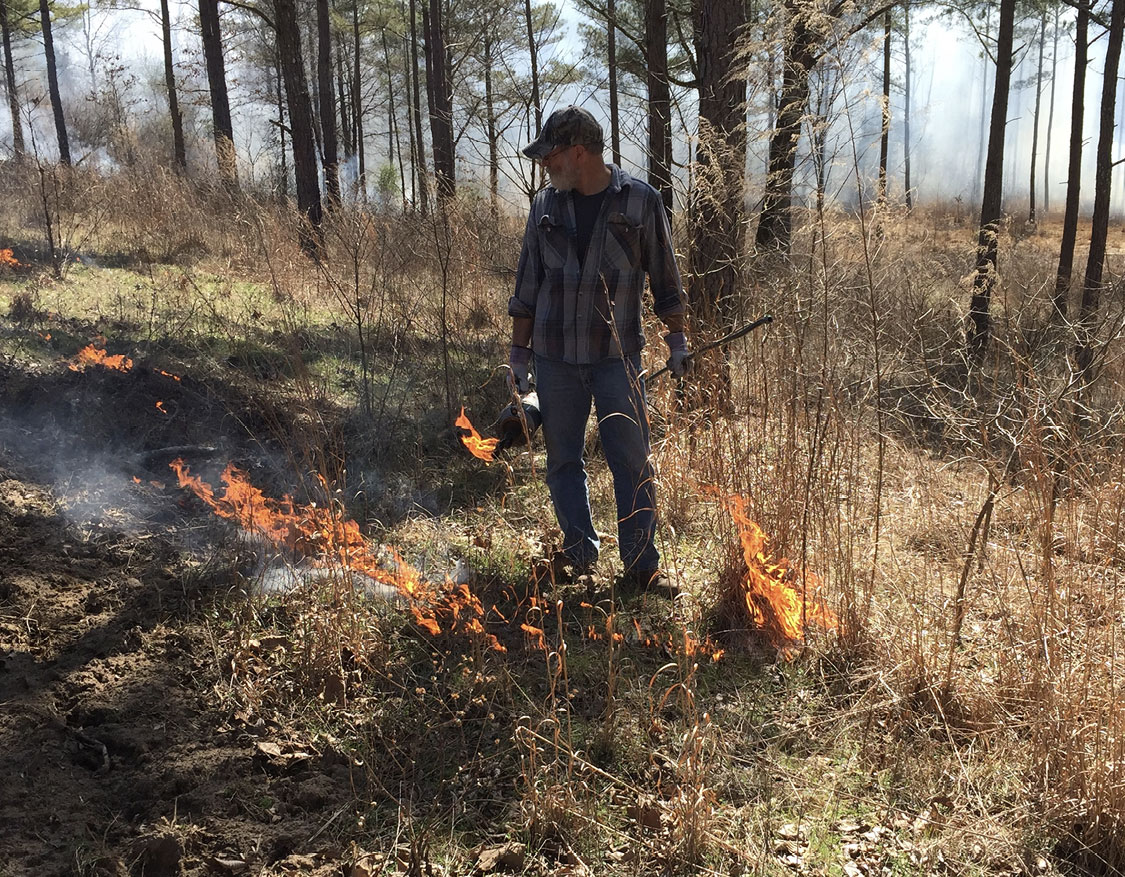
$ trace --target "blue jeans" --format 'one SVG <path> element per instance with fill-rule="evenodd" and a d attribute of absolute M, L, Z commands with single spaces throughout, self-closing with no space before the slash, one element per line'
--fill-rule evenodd
<path fill-rule="evenodd" d="M 547 482 L 564 540 L 563 551 L 576 566 L 583 567 L 597 561 L 600 545 L 592 520 L 583 454 L 586 427 L 592 400 L 595 405 L 602 445 L 613 479 L 617 509 L 620 556 L 626 570 L 653 570 L 659 567 L 660 557 L 655 545 L 655 483 L 651 460 L 648 417 L 640 354 L 608 359 L 589 365 L 576 365 L 535 356 L 536 381 L 547 453 Z"/>

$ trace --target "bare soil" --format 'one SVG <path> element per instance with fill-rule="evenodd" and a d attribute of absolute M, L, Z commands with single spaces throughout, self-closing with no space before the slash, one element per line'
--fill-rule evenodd
<path fill-rule="evenodd" d="M 271 450 L 248 437 L 262 426 L 250 423 L 233 390 L 168 377 L 150 363 L 137 363 L 131 372 L 71 371 L 62 363 L 40 370 L 0 362 L 0 875 L 157 875 L 231 873 L 340 873 L 341 850 L 332 848 L 327 827 L 363 787 L 346 756 L 282 736 L 280 727 L 223 705 L 224 666 L 228 665 L 214 630 L 216 601 L 236 599 L 200 559 L 201 511 L 186 502 L 167 471 L 167 448 L 195 446 L 198 466 L 221 465 L 229 457 L 253 463 Z"/>

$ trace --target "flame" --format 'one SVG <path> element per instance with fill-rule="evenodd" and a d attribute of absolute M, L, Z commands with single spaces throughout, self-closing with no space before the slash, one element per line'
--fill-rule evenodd
<path fill-rule="evenodd" d="M 492 648 L 504 652 L 504 648 L 491 634 L 486 634 L 481 620 L 484 616 L 483 605 L 465 584 L 441 588 L 428 582 L 391 548 L 393 571 L 380 563 L 354 520 L 344 518 L 336 508 L 297 504 L 287 495 L 278 500 L 266 496 L 249 482 L 245 474 L 229 462 L 221 476 L 225 489 L 222 497 L 217 497 L 211 485 L 192 475 L 181 458 L 168 464 L 176 474 L 180 486 L 190 489 L 217 514 L 320 566 L 336 565 L 365 575 L 377 582 L 393 587 L 406 601 L 417 624 L 435 637 L 444 631 L 475 634 L 485 639 Z"/>
<path fill-rule="evenodd" d="M 500 440 L 495 438 L 486 439 L 482 438 L 467 417 L 463 405 L 461 412 L 455 423 L 456 426 L 468 431 L 469 435 L 463 435 L 461 439 L 466 448 L 476 457 L 487 462 L 492 462 L 495 450 Z"/>
<path fill-rule="evenodd" d="M 165 409 L 163 401 L 156 401 L 155 406 L 162 414 L 167 415 L 168 411 Z"/>
<path fill-rule="evenodd" d="M 531 640 L 535 648 L 542 650 L 547 650 L 547 643 L 543 629 L 526 623 L 521 623 L 520 627 Z"/>
<path fill-rule="evenodd" d="M 13 268 L 20 267 L 21 263 L 14 257 L 12 249 L 8 248 L 0 249 L 0 265 L 7 266 Z"/>
<path fill-rule="evenodd" d="M 134 362 L 123 354 L 108 356 L 104 348 L 104 341 L 103 347 L 99 348 L 93 344 L 87 345 L 68 363 L 70 370 L 81 372 L 91 365 L 99 365 L 112 370 L 127 372 L 132 368 Z"/>
<path fill-rule="evenodd" d="M 724 497 L 723 502 L 738 528 L 746 571 L 741 582 L 745 607 L 754 623 L 768 634 L 772 642 L 781 647 L 801 641 L 808 623 L 815 623 L 828 630 L 837 628 L 837 616 L 814 596 L 823 589 L 820 579 L 810 572 L 803 575 L 803 588 L 794 587 L 791 580 L 797 575 L 790 571 L 787 558 L 773 559 L 768 552 L 768 538 L 757 524 L 748 517 L 745 498 L 734 494 Z"/>
<path fill-rule="evenodd" d="M 180 382 L 181 380 L 180 376 L 170 373 L 161 369 L 154 369 L 155 372 L 159 374 L 172 379 L 175 381 Z"/>

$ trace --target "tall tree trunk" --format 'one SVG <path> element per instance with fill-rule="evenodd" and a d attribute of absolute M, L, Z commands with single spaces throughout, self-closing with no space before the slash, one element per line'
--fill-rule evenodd
<path fill-rule="evenodd" d="M 1116 211 L 1111 202 L 1111 211 L 1119 214 L 1122 204 L 1122 182 L 1125 178 L 1125 168 L 1119 161 L 1114 163 L 1114 175 L 1117 181 L 1113 183 L 1115 192 Z M 1119 91 L 1117 103 L 1117 109 L 1116 130 L 1119 134 L 1125 128 L 1125 96 L 1122 92 L 1125 88 L 1125 84 L 1119 81 Z"/>
<path fill-rule="evenodd" d="M 912 90 L 912 74 L 910 40 L 910 0 L 905 0 L 903 5 L 904 21 L 904 100 L 903 105 L 904 175 L 905 202 L 908 211 L 912 210 L 914 205 L 914 195 L 911 179 L 911 138 L 910 129 Z"/>
<path fill-rule="evenodd" d="M 826 89 L 822 87 L 816 95 L 814 117 L 816 123 L 810 126 L 810 157 L 813 163 L 816 182 L 815 202 L 818 218 L 823 216 L 829 171 L 826 146 L 829 126 L 827 116 L 831 99 L 825 100 Z"/>
<path fill-rule="evenodd" d="M 173 61 L 170 13 L 168 0 L 161 0 L 161 18 L 165 82 L 168 95 L 169 111 L 172 128 L 175 163 L 177 169 L 182 172 L 186 171 L 186 149 L 183 131 L 182 115 L 179 109 Z"/>
<path fill-rule="evenodd" d="M 416 164 L 418 176 L 418 186 L 423 217 L 429 212 L 429 191 L 425 142 L 423 132 L 418 59 L 417 19 L 415 7 L 416 0 L 409 0 L 410 32 L 411 74 L 413 97 L 413 108 L 416 145 L 417 143 Z"/>
<path fill-rule="evenodd" d="M 212 109 L 213 131 L 220 177 L 229 190 L 238 189 L 237 165 L 233 139 L 233 131 L 227 90 L 218 6 L 218 0 L 199 0 L 201 32 Z"/>
<path fill-rule="evenodd" d="M 286 124 L 281 65 L 279 53 L 275 50 L 275 78 L 277 109 L 278 113 L 277 122 L 279 134 L 280 160 L 279 195 L 281 199 L 288 199 L 288 173 L 286 135 Z"/>
<path fill-rule="evenodd" d="M 889 138 L 891 123 L 891 34 L 891 13 L 889 9 L 884 14 L 883 65 L 881 110 L 882 118 L 878 180 L 877 203 L 885 205 L 888 195 Z"/>
<path fill-rule="evenodd" d="M 389 150 L 389 161 L 391 156 L 397 155 L 400 180 L 400 192 L 404 211 L 406 207 L 406 195 L 405 168 L 401 145 L 397 115 L 395 108 L 395 99 L 392 64 L 385 27 L 382 31 L 382 39 L 387 80 L 389 106 L 388 111 L 390 145 Z"/>
<path fill-rule="evenodd" d="M 539 133 L 542 129 L 542 109 L 539 85 L 538 54 L 534 31 L 531 0 L 525 0 L 525 18 L 531 69 L 531 84 L 532 88 L 531 101 L 534 112 L 535 124 L 535 131 Z M 537 175 L 545 172 L 537 163 L 533 163 L 531 168 L 533 184 Z M 532 188 L 539 188 L 536 184 Z"/>
<path fill-rule="evenodd" d="M 452 124 L 452 104 L 443 29 L 442 0 L 429 0 L 428 28 L 425 45 L 429 80 L 429 90 L 432 96 L 430 108 L 431 135 L 437 191 L 439 201 L 448 201 L 455 193 L 455 163 Z"/>
<path fill-rule="evenodd" d="M 9 108 L 12 120 L 13 140 L 13 150 L 16 160 L 22 159 L 25 151 L 22 122 L 11 47 L 11 31 L 8 15 L 7 0 L 0 0 L 0 32 L 3 44 L 6 88 Z"/>
<path fill-rule="evenodd" d="M 60 162 L 65 165 L 71 165 L 69 141 L 61 99 L 51 25 L 51 16 L 48 0 L 40 0 L 39 6 L 40 10 L 41 25 L 48 75 L 49 92 L 53 111 L 58 143 Z"/>
<path fill-rule="evenodd" d="M 983 187 L 982 203 L 973 291 L 970 304 L 967 344 L 968 354 L 978 362 L 987 350 L 990 333 L 990 298 L 996 282 L 998 255 L 998 237 L 1001 220 L 1004 148 L 1011 75 L 1015 9 L 1015 0 L 1001 0 L 997 35 L 995 83 Z"/>
<path fill-rule="evenodd" d="M 312 105 L 302 55 L 296 0 L 274 0 L 275 19 L 278 50 L 285 86 L 289 113 L 298 209 L 305 222 L 301 229 L 301 246 L 310 254 L 317 254 L 321 247 L 320 227 L 322 220 L 322 207 L 316 157 Z"/>
<path fill-rule="evenodd" d="M 1043 190 L 1042 194 L 1043 212 L 1048 212 L 1050 208 L 1050 164 L 1053 124 L 1055 108 L 1055 91 L 1057 66 L 1060 8 L 1057 4 L 1054 9 L 1053 46 L 1052 55 L 1050 92 L 1047 127 L 1045 138 L 1043 172 Z"/>
<path fill-rule="evenodd" d="M 1061 322 L 1067 316 L 1068 300 L 1072 274 L 1080 204 L 1084 113 L 1084 97 L 1088 55 L 1089 7 L 1084 3 L 1077 8 L 1075 40 L 1076 50 L 1074 66 L 1068 170 L 1065 209 L 1059 260 L 1053 296 L 1055 318 Z"/>
<path fill-rule="evenodd" d="M 353 0 L 353 13 L 352 17 L 354 50 L 353 63 L 352 115 L 354 124 L 355 152 L 357 159 L 357 189 L 360 199 L 366 203 L 367 198 L 366 161 L 365 139 L 363 121 L 361 55 L 362 48 L 359 25 L 358 0 Z"/>
<path fill-rule="evenodd" d="M 712 0 L 692 7 L 699 75 L 699 136 L 691 217 L 691 249 L 688 293 L 693 315 L 703 329 L 719 334 L 737 318 L 743 218 L 744 171 L 746 150 L 745 114 L 746 76 L 731 74 L 736 60 L 736 43 L 745 22 L 745 6 L 741 0 Z"/>
<path fill-rule="evenodd" d="M 309 92 L 313 124 L 312 128 L 316 153 L 320 167 L 323 167 L 324 155 L 321 131 L 321 112 L 319 83 L 320 79 L 317 61 L 319 38 L 317 23 L 316 6 L 321 0 L 315 0 L 315 2 L 298 6 L 298 15 L 305 29 L 302 45 L 307 47 L 307 54 L 303 51 L 303 56 L 308 60 L 305 69 L 305 78 Z"/>
<path fill-rule="evenodd" d="M 616 0 L 607 0 L 607 38 L 609 103 L 612 159 L 613 163 L 620 166 L 621 162 L 617 76 L 616 35 Z"/>
<path fill-rule="evenodd" d="M 338 33 L 337 49 L 335 53 L 336 75 L 336 91 L 338 98 L 338 104 L 340 127 L 340 140 L 343 146 L 345 165 L 354 153 L 353 131 L 351 127 L 348 106 L 348 97 L 350 90 L 344 71 L 343 60 L 346 49 L 346 42 Z"/>
<path fill-rule="evenodd" d="M 531 96 L 531 101 L 534 112 L 537 132 L 542 130 L 542 108 L 541 104 L 537 44 L 535 39 L 532 7 L 531 0 L 525 0 L 525 21 L 527 33 L 530 62 L 532 91 Z"/>
<path fill-rule="evenodd" d="M 323 149 L 323 166 L 327 201 L 330 209 L 340 205 L 339 161 L 335 106 L 336 102 L 332 72 L 332 50 L 331 27 L 328 0 L 317 0 L 317 24 L 318 46 L 317 64 L 320 102 L 320 115 Z"/>
<path fill-rule="evenodd" d="M 987 105 L 988 91 L 988 66 L 990 62 L 987 52 L 982 52 L 981 107 L 978 143 L 978 152 L 973 194 L 974 200 L 981 198 L 981 188 L 982 180 L 985 170 L 986 138 L 987 134 L 985 109 Z M 991 18 L 992 6 L 987 6 L 984 28 L 984 40 L 988 40 L 991 30 Z"/>
<path fill-rule="evenodd" d="M 803 118 L 808 99 L 809 74 L 816 60 L 816 33 L 809 28 L 804 9 L 796 0 L 786 0 L 789 17 L 783 42 L 782 81 L 773 133 L 770 140 L 767 173 L 755 242 L 757 250 L 788 255 L 791 248 L 792 226 L 792 194 L 797 152 Z"/>
<path fill-rule="evenodd" d="M 492 54 L 492 46 L 493 22 L 490 21 L 485 31 L 484 38 L 485 111 L 485 120 L 489 151 L 489 183 L 490 211 L 494 219 L 498 217 L 499 207 L 498 185 L 499 169 L 498 148 L 493 88 L 491 70 L 493 61 Z"/>
<path fill-rule="evenodd" d="M 424 65 L 424 79 L 426 94 L 426 102 L 428 110 L 428 118 L 431 124 L 431 148 L 433 155 L 436 176 L 438 162 L 437 147 L 432 138 L 432 122 L 434 102 L 433 84 L 434 76 L 432 65 L 431 49 L 429 43 L 431 39 L 430 28 L 429 0 L 423 0 L 423 5 L 421 10 Z"/>
<path fill-rule="evenodd" d="M 394 97 L 393 76 L 390 63 L 389 49 L 384 28 L 381 32 L 381 37 L 384 50 L 384 59 L 387 78 L 387 90 L 388 96 L 387 119 L 388 150 L 387 157 L 388 162 L 393 163 L 396 150 L 396 142 L 394 133 L 395 127 L 395 120 Z"/>
<path fill-rule="evenodd" d="M 1041 12 L 1035 99 L 1033 114 L 1033 130 L 1030 163 L 1029 186 L 1029 214 L 1028 221 L 1033 224 L 1037 221 L 1036 210 L 1036 182 L 1037 170 L 1036 165 L 1038 145 L 1045 47 L 1045 38 L 1047 22 L 1046 5 Z"/>
<path fill-rule="evenodd" d="M 1109 221 L 1113 164 L 1113 147 L 1116 111 L 1117 77 L 1121 53 L 1123 32 L 1125 28 L 1125 0 L 1113 0 L 1108 41 L 1106 49 L 1100 109 L 1099 136 L 1096 156 L 1095 193 L 1089 254 L 1084 279 L 1078 326 L 1078 339 L 1076 349 L 1076 363 L 1084 381 L 1088 383 L 1094 354 L 1093 343 L 1099 307 Z"/>
<path fill-rule="evenodd" d="M 410 209 L 417 209 L 418 202 L 417 187 L 417 155 L 415 139 L 414 109 L 411 94 L 412 82 L 410 60 L 410 46 L 408 33 L 403 33 L 402 38 L 402 51 L 405 98 L 407 117 L 408 141 L 410 165 Z M 405 22 L 405 4 L 399 0 L 400 11 Z"/>
<path fill-rule="evenodd" d="M 665 0 L 645 0 L 645 33 L 647 72 L 648 110 L 648 182 L 660 192 L 666 213 L 671 217 L 673 202 L 673 195 L 668 148 L 671 110 L 670 89 L 667 77 L 667 13 Z"/>

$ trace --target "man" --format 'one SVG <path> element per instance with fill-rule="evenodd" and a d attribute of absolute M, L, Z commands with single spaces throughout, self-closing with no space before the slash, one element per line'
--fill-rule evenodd
<path fill-rule="evenodd" d="M 551 183 L 535 197 L 526 228 L 509 314 L 514 318 L 509 365 L 514 386 L 521 394 L 529 390 L 529 368 L 533 360 L 547 456 L 547 482 L 564 539 L 563 550 L 576 578 L 592 573 L 599 555 L 599 540 L 592 522 L 583 453 L 586 424 L 593 400 L 605 456 L 613 477 L 618 518 L 619 550 L 624 567 L 623 590 L 673 590 L 655 546 L 655 491 L 641 354 L 644 343 L 641 316 L 646 273 L 656 312 L 668 329 L 669 369 L 680 378 L 691 364 L 684 329 L 684 297 L 665 212 L 658 191 L 602 160 L 604 141 L 601 125 L 585 109 L 572 105 L 551 114 L 536 140 L 522 150 L 524 155 L 543 164 Z"/>

